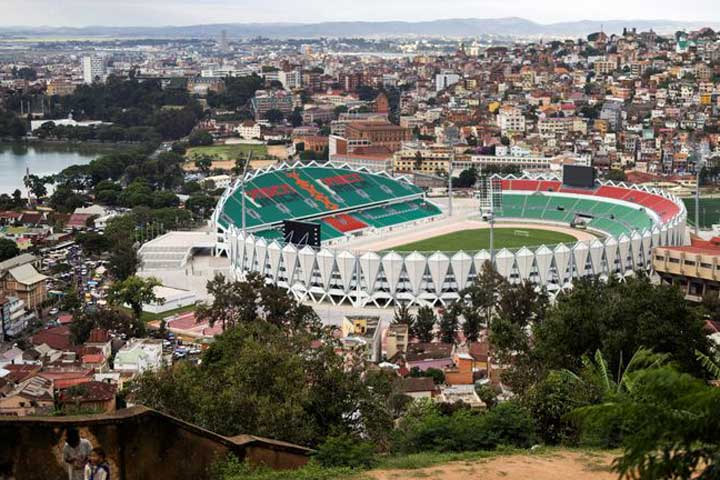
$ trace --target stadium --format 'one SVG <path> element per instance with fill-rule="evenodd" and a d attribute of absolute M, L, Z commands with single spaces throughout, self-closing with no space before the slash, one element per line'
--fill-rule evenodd
<path fill-rule="evenodd" d="M 249 272 L 257 272 L 268 281 L 289 289 L 299 300 L 358 306 L 392 307 L 398 303 L 444 306 L 458 298 L 458 292 L 470 284 L 491 254 L 488 243 L 489 231 L 479 200 L 470 197 L 453 201 L 453 214 L 448 216 L 448 206 L 430 199 L 408 179 L 332 163 L 280 165 L 246 174 L 244 182 L 237 180 L 222 196 L 210 222 L 217 235 L 217 252 L 229 256 L 233 275 L 240 279 Z M 686 244 L 686 210 L 683 202 L 661 190 L 620 183 L 593 181 L 585 188 L 565 184 L 559 178 L 507 176 L 491 182 L 498 186 L 494 217 L 496 221 L 494 261 L 499 273 L 513 282 L 529 281 L 546 288 L 551 295 L 570 287 L 574 279 L 590 275 L 624 277 L 649 268 L 653 246 Z"/>

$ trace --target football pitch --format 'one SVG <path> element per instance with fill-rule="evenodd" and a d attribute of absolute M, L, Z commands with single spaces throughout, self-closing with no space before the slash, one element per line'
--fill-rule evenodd
<path fill-rule="evenodd" d="M 711 228 L 713 224 L 720 224 L 720 198 L 703 198 L 701 197 L 699 201 L 699 222 L 701 228 Z M 687 220 L 688 224 L 695 225 L 695 198 L 682 198 L 682 200 L 685 204 L 688 213 Z"/>
<path fill-rule="evenodd" d="M 421 252 L 442 251 L 456 251 L 460 250 L 471 251 L 489 249 L 490 243 L 490 230 L 486 228 L 459 231 L 426 239 L 392 248 L 391 250 L 402 252 L 417 251 Z M 570 235 L 559 232 L 535 228 L 495 228 L 494 243 L 495 249 L 516 249 L 526 246 L 554 245 L 560 243 L 574 243 L 578 240 Z"/>

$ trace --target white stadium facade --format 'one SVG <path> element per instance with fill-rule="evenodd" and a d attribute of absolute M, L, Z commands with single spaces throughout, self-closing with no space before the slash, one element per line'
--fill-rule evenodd
<path fill-rule="evenodd" d="M 471 283 L 490 255 L 488 250 L 472 251 L 399 252 L 389 250 L 362 250 L 350 246 L 354 239 L 407 231 L 416 233 L 445 217 L 443 211 L 425 198 L 423 192 L 405 179 L 331 163 L 319 165 L 313 163 L 276 166 L 247 174 L 244 185 L 238 180 L 223 195 L 212 218 L 212 226 L 217 235 L 217 251 L 228 255 L 234 277 L 243 278 L 250 272 L 256 272 L 267 281 L 288 289 L 298 300 L 358 306 L 392 307 L 399 302 L 418 305 L 444 306 L 456 300 L 460 291 Z M 597 182 L 592 189 L 568 188 L 555 178 L 522 178 L 510 176 L 501 179 L 503 208 L 495 214 L 500 226 L 504 221 L 532 225 L 575 226 L 580 224 L 593 238 L 577 242 L 503 249 L 496 252 L 494 262 L 499 273 L 513 282 L 530 281 L 554 294 L 571 286 L 574 279 L 587 276 L 625 277 L 650 268 L 652 247 L 663 245 L 681 245 L 686 243 L 686 209 L 681 201 L 662 190 L 610 182 Z M 280 227 L 285 219 L 321 224 L 322 237 L 319 246 L 302 245 L 286 242 Z M 245 208 L 245 234 L 242 227 L 243 204 Z"/>

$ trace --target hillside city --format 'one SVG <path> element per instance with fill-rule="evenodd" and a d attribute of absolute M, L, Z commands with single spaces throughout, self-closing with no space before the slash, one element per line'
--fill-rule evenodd
<path fill-rule="evenodd" d="M 19 440 L 0 448 L 0 478 L 63 478 L 71 464 L 60 462 L 61 434 L 71 423 L 107 456 L 109 478 L 348 478 L 382 469 L 424 468 L 479 452 L 526 455 L 574 448 L 598 450 L 602 465 L 564 474 L 518 478 L 661 478 L 720 478 L 720 435 L 720 34 L 708 27 L 662 34 L 629 25 L 620 32 L 594 31 L 581 38 L 525 38 L 479 33 L 474 37 L 244 38 L 224 31 L 216 38 L 27 38 L 0 35 L 0 155 L 51 155 L 88 148 L 92 157 L 50 173 L 40 164 L 23 167 L 22 178 L 0 195 L 0 436 Z M 458 236 L 462 229 L 496 228 L 484 241 Z M 571 183 L 574 171 L 590 174 L 590 184 Z M 292 228 L 309 228 L 300 242 L 287 236 Z"/>

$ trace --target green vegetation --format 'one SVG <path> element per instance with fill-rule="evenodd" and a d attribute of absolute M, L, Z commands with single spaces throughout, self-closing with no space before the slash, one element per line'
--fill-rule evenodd
<path fill-rule="evenodd" d="M 321 327 L 313 309 L 298 303 L 282 289 L 266 284 L 256 275 L 232 283 L 219 276 L 207 285 L 214 302 L 198 308 L 197 318 L 225 326 L 225 331 L 204 354 L 200 365 L 183 362 L 157 372 L 147 372 L 130 385 L 129 398 L 225 435 L 250 433 L 311 446 L 317 453 L 309 466 L 291 474 L 253 469 L 235 460 L 221 463 L 217 478 L 341 478 L 380 466 L 419 466 L 472 452 L 502 451 L 504 447 L 526 449 L 535 444 L 570 447 L 623 449 L 613 468 L 619 473 L 640 478 L 690 478 L 694 472 L 711 479 L 720 459 L 719 390 L 705 383 L 720 371 L 718 358 L 704 334 L 704 318 L 720 318 L 720 303 L 691 307 L 675 287 L 654 285 L 643 275 L 621 281 L 580 280 L 551 304 L 545 292 L 528 283 L 510 284 L 486 263 L 476 281 L 460 294 L 462 300 L 445 309 L 441 317 L 426 308 L 414 315 L 404 305 L 393 317 L 425 340 L 458 341 L 460 329 L 466 339 L 476 339 L 488 327 L 495 360 L 506 366 L 501 379 L 516 394 L 509 400 L 499 399 L 497 390 L 477 384 L 476 390 L 487 402 L 487 409 L 474 410 L 461 402 L 450 404 L 411 398 L 403 394 L 394 372 L 370 368 L 362 358 L 342 356 L 336 339 Z M 424 373 L 436 382 L 444 381 L 440 371 Z M 423 375 L 415 369 L 409 376 Z"/>
<path fill-rule="evenodd" d="M 247 156 L 248 152 L 253 151 L 253 158 L 263 158 L 267 156 L 267 147 L 262 144 L 232 144 L 230 145 L 220 145 L 192 147 L 188 149 L 186 156 L 187 160 L 194 160 L 195 157 L 205 155 L 217 160 L 235 160 L 238 158 L 243 158 Z"/>
<path fill-rule="evenodd" d="M 703 198 L 701 197 L 699 201 L 699 222 L 701 228 L 711 228 L 713 224 L 720 224 L 720 198 Z M 681 198 L 687 209 L 688 215 L 687 221 L 690 225 L 695 225 L 695 198 Z"/>
<path fill-rule="evenodd" d="M 20 253 L 19 249 L 15 241 L 5 238 L 0 238 L 0 261 L 3 261 L 12 258 L 16 256 Z"/>
<path fill-rule="evenodd" d="M 181 82 L 163 88 L 159 80 L 137 80 L 134 71 L 126 78 L 110 75 L 106 82 L 79 86 L 71 95 L 55 96 L 50 103 L 50 111 L 46 113 L 48 119 L 66 118 L 71 113 L 76 120 L 98 120 L 113 124 L 91 127 L 73 127 L 57 126 L 50 120 L 34 133 L 40 138 L 62 139 L 83 141 L 88 140 L 97 140 L 111 142 L 127 141 L 134 142 L 156 142 L 162 139 L 168 140 L 179 139 L 189 134 L 203 114 L 202 106 L 191 97 Z M 7 99 L 6 106 L 15 112 L 19 112 L 21 103 L 31 101 L 30 93 L 16 92 Z M 166 106 L 176 106 L 180 108 L 167 109 Z"/>
<path fill-rule="evenodd" d="M 475 229 L 455 232 L 430 238 L 393 248 L 392 250 L 409 252 L 414 251 L 454 251 L 461 250 L 470 251 L 488 249 L 490 233 L 489 229 Z M 496 249 L 506 248 L 514 249 L 526 246 L 553 245 L 559 243 L 574 243 L 578 240 L 574 237 L 564 233 L 534 228 L 496 228 L 494 239 Z"/>

